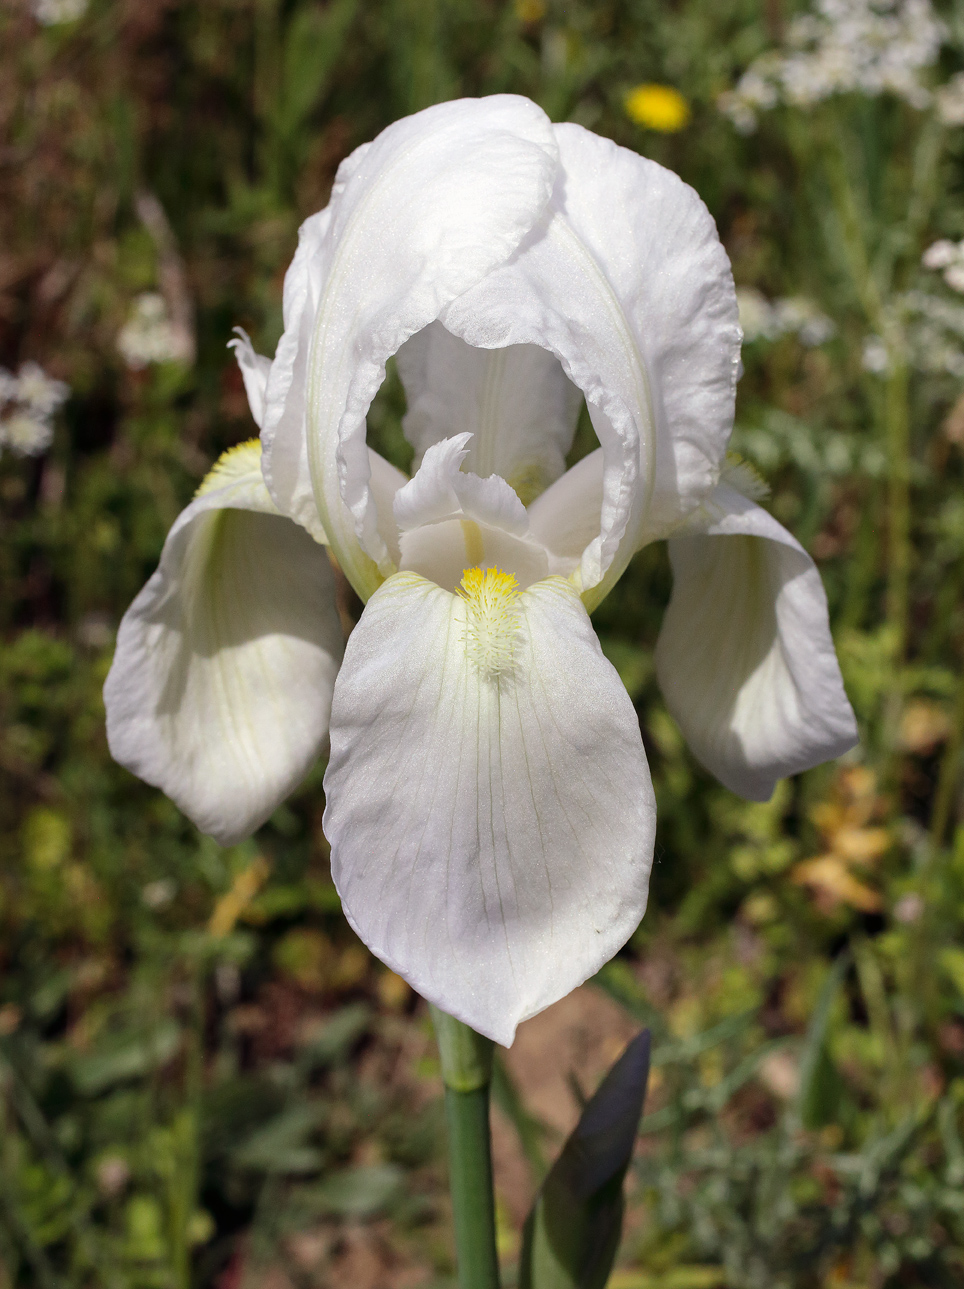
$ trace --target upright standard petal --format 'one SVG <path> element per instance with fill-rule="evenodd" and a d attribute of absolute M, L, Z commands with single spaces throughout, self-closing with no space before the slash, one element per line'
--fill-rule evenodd
<path fill-rule="evenodd" d="M 301 780 L 324 746 L 332 691 L 344 644 L 334 598 L 334 578 L 325 550 L 292 521 L 279 516 L 260 475 L 260 445 L 255 440 L 223 457 L 167 536 L 159 567 L 121 621 L 114 660 L 104 688 L 109 746 L 115 759 L 146 781 L 162 789 L 203 830 L 225 846 L 252 833 Z"/>
<path fill-rule="evenodd" d="M 558 153 L 550 123 L 540 109 L 523 98 L 508 95 L 444 103 L 393 124 L 341 167 L 326 229 L 306 237 L 286 280 L 286 327 L 268 385 L 266 479 L 284 514 L 305 502 L 303 411 L 307 418 L 307 462 L 322 523 L 342 568 L 364 599 L 394 567 L 377 524 L 365 444 L 365 414 L 384 376 L 385 363 L 404 341 L 434 320 L 443 306 L 512 254 L 544 209 L 554 181 Z M 299 389 L 307 376 L 307 407 L 299 409 Z"/>
<path fill-rule="evenodd" d="M 412 573 L 398 573 L 375 592 L 351 637 L 333 700 L 325 830 L 332 846 L 332 871 L 346 915 L 371 950 L 438 1007 L 505 1045 L 511 1043 L 517 1023 L 548 1006 L 595 972 L 626 941 L 644 913 L 654 841 L 655 804 L 635 711 L 613 667 L 605 660 L 578 595 L 563 579 L 547 579 L 520 593 L 500 571 L 469 569 L 457 596 Z"/>
<path fill-rule="evenodd" d="M 555 126 L 561 167 L 548 212 L 514 257 L 441 312 L 443 325 L 469 343 L 486 349 L 533 342 L 557 354 L 569 379 L 583 390 L 604 452 L 603 499 L 596 535 L 582 556 L 580 575 L 587 605 L 597 604 L 641 544 L 669 530 L 716 485 L 732 421 L 740 336 L 730 265 L 709 212 L 695 192 L 671 172 L 573 124 Z"/>
<path fill-rule="evenodd" d="M 490 350 L 472 348 L 435 322 L 405 343 L 397 354 L 398 369 L 406 391 L 408 410 L 403 422 L 404 432 L 416 451 L 416 467 L 429 446 L 464 431 L 473 434 L 465 466 L 479 476 L 499 475 L 512 486 L 526 506 L 564 472 L 582 401 L 581 392 L 567 379 L 556 356 L 533 344 Z"/>
<path fill-rule="evenodd" d="M 328 541 L 319 517 L 308 466 L 306 433 L 307 375 L 311 332 L 321 290 L 326 259 L 325 248 L 332 216 L 331 205 L 307 219 L 299 229 L 298 247 L 284 279 L 283 302 L 284 330 L 272 361 L 265 388 L 261 440 L 263 445 L 262 472 L 278 511 L 295 520 L 319 540 Z"/>
<path fill-rule="evenodd" d="M 569 577 L 579 568 L 585 549 L 598 537 L 604 494 L 604 452 L 600 447 L 578 462 L 533 502 L 528 511 L 530 530 L 534 539 L 547 549 L 551 573 Z"/>
<path fill-rule="evenodd" d="M 800 543 L 764 510 L 724 482 L 717 487 L 704 507 L 668 545 L 675 583 L 656 649 L 657 676 L 666 701 L 697 758 L 727 787 L 750 800 L 767 800 L 778 780 L 843 754 L 857 742 L 856 722 L 844 689 L 829 629 L 826 599 L 818 571 Z"/>

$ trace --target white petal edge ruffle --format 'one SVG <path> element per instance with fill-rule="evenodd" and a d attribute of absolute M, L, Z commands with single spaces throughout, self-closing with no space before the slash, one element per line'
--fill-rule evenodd
<path fill-rule="evenodd" d="M 845 693 L 829 627 L 826 598 L 819 574 L 808 553 L 771 515 L 730 486 L 721 483 L 681 535 L 668 542 L 674 585 L 656 648 L 657 676 L 666 702 L 698 760 L 732 791 L 751 800 L 768 800 L 778 780 L 843 754 L 858 741 L 855 717 Z"/>
<path fill-rule="evenodd" d="M 644 913 L 654 841 L 655 803 L 635 711 L 612 665 L 605 659 L 576 591 L 561 579 L 542 580 L 517 597 L 513 668 L 495 680 L 484 674 L 471 647 L 471 604 L 414 574 L 399 572 L 374 593 L 350 639 L 333 700 L 324 828 L 332 846 L 332 873 L 350 922 L 374 953 L 441 1009 L 503 1044 L 511 1044 L 517 1023 L 554 1002 L 594 973 L 624 944 Z"/>
<path fill-rule="evenodd" d="M 380 533 L 369 484 L 369 460 L 365 448 L 365 414 L 384 377 L 386 360 L 412 335 L 434 321 L 442 307 L 511 255 L 544 209 L 552 190 L 558 151 L 549 120 L 533 103 L 512 95 L 443 103 L 397 122 L 342 163 L 326 222 L 313 223 L 302 239 L 285 285 L 285 329 L 267 387 L 265 476 L 281 512 L 299 516 L 307 497 L 306 463 L 322 523 L 341 567 L 364 600 L 395 567 Z M 307 404 L 300 394 L 307 380 Z"/>
<path fill-rule="evenodd" d="M 469 455 L 470 433 L 463 433 L 430 445 L 416 476 L 395 494 L 393 505 L 394 516 L 400 533 L 455 517 L 463 517 L 501 528 L 519 537 L 528 531 L 528 517 L 522 502 L 503 477 L 493 475 L 483 479 L 460 468 Z"/>
<path fill-rule="evenodd" d="M 514 257 L 441 312 L 443 325 L 471 344 L 485 349 L 532 342 L 556 354 L 570 380 L 583 390 L 605 456 L 604 491 L 599 528 L 581 558 L 580 578 L 587 607 L 594 607 L 617 579 L 638 546 L 669 532 L 716 484 L 731 429 L 741 334 L 730 266 L 710 214 L 696 193 L 673 173 L 574 124 L 554 126 L 560 150 L 560 172 L 547 215 Z"/>
<path fill-rule="evenodd" d="M 334 576 L 325 550 L 297 525 L 279 515 L 265 487 L 260 470 L 260 445 L 255 441 L 226 455 L 170 530 L 158 568 L 124 616 L 119 629 L 114 661 L 104 687 L 108 741 L 113 757 L 145 781 L 162 789 L 200 829 L 227 846 L 252 833 L 297 785 L 325 747 L 332 691 L 344 644 L 335 602 Z"/>

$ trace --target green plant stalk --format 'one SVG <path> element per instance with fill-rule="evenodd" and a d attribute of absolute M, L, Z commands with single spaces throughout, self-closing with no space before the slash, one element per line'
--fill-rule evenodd
<path fill-rule="evenodd" d="M 964 746 L 964 673 L 959 682 L 951 730 L 941 761 L 931 823 L 930 840 L 932 855 L 943 847 L 950 821 L 959 771 L 961 751 Z"/>
<path fill-rule="evenodd" d="M 940 934 L 935 913 L 936 896 L 944 881 L 944 871 L 951 855 L 943 848 L 951 819 L 964 739 L 964 675 L 958 687 L 951 730 L 941 760 L 925 859 L 920 871 L 917 889 L 923 901 L 923 912 L 909 933 L 910 950 L 906 957 L 906 972 L 902 985 L 902 996 L 912 1002 L 914 1021 L 927 1023 L 935 1030 L 941 1014 L 938 991 L 933 967 L 935 938 Z"/>
<path fill-rule="evenodd" d="M 272 125 L 277 115 L 280 75 L 280 0 L 257 0 L 255 5 L 253 107 L 260 126 L 260 134 L 258 154 L 260 178 L 276 194 L 279 188 L 280 148 Z"/>
<path fill-rule="evenodd" d="M 909 614 L 909 586 L 911 555 L 910 524 L 910 456 L 909 375 L 906 362 L 888 346 L 891 364 L 885 387 L 884 422 L 888 461 L 888 532 L 889 538 L 886 601 L 886 617 L 894 636 L 894 661 L 895 669 L 903 663 L 907 645 Z"/>
<path fill-rule="evenodd" d="M 449 1144 L 450 1183 L 460 1289 L 499 1289 L 500 1284 L 495 1227 L 495 1213 L 489 1121 L 489 1100 L 492 1065 L 492 1042 L 433 1006 L 431 1010 L 439 1047 L 445 1092 L 445 1105 Z"/>
<path fill-rule="evenodd" d="M 195 965 L 192 983 L 192 997 L 185 1077 L 185 1104 L 173 1123 L 176 1140 L 176 1167 L 169 1181 L 169 1208 L 171 1219 L 172 1264 L 176 1289 L 190 1289 L 192 1282 L 192 1260 L 191 1223 L 197 1204 L 200 1176 L 199 1144 L 198 1140 L 203 1088 L 203 1039 L 204 1019 L 202 967 Z"/>
<path fill-rule="evenodd" d="M 907 650 L 909 621 L 909 584 L 911 560 L 909 375 L 901 326 L 886 305 L 885 296 L 872 268 L 863 230 L 865 225 L 838 132 L 830 131 L 830 146 L 824 149 L 825 168 L 840 229 L 844 261 L 868 325 L 881 336 L 887 351 L 889 368 L 883 392 L 882 428 L 887 460 L 887 554 L 885 615 L 892 639 L 892 678 L 884 715 L 887 744 L 893 746 L 902 700 L 902 669 Z M 927 149 L 926 170 L 937 164 Z M 911 214 L 911 224 L 922 218 L 915 209 Z"/>

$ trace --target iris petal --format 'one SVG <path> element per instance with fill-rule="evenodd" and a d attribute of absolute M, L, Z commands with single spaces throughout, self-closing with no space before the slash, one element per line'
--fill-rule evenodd
<path fill-rule="evenodd" d="M 321 520 L 340 565 L 363 599 L 395 568 L 378 526 L 365 447 L 365 412 L 384 377 L 385 363 L 406 339 L 432 322 L 443 306 L 512 254 L 546 205 L 557 167 L 557 149 L 549 121 L 535 105 L 522 98 L 506 95 L 440 104 L 392 125 L 341 167 L 326 228 L 306 232 L 286 282 L 286 328 L 269 382 L 265 433 L 269 441 L 266 477 L 282 512 L 300 515 L 309 474 Z"/>
<path fill-rule="evenodd" d="M 334 578 L 325 550 L 292 521 L 279 516 L 261 478 L 260 447 L 256 441 L 241 451 L 235 450 L 211 476 L 210 483 L 179 517 L 165 543 L 159 568 L 135 600 L 120 625 L 115 656 L 104 690 L 109 744 L 113 757 L 146 781 L 163 789 L 200 828 L 226 846 L 250 834 L 298 784 L 322 750 L 326 739 L 333 683 L 344 647 L 334 597 Z"/>
<path fill-rule="evenodd" d="M 698 759 L 727 787 L 753 800 L 768 800 L 777 780 L 843 754 L 858 741 L 855 719 L 844 689 L 829 628 L 826 598 L 817 568 L 798 542 L 767 513 L 727 484 L 720 484 L 683 535 L 668 542 L 675 584 L 656 648 L 657 676 L 668 706 Z"/>
<path fill-rule="evenodd" d="M 526 506 L 564 472 L 566 454 L 571 446 L 582 400 L 580 392 L 568 381 L 557 358 L 536 345 L 522 345 L 494 350 L 472 348 L 436 322 L 408 340 L 396 357 L 409 404 L 403 430 L 416 451 L 416 466 L 431 445 L 461 432 L 472 433 L 465 468 L 482 477 L 495 473 L 510 483 Z"/>
<path fill-rule="evenodd" d="M 510 1043 L 518 1022 L 548 1006 L 591 975 L 627 940 L 645 911 L 656 809 L 635 711 L 615 671 L 603 656 L 579 597 L 563 579 L 547 579 L 518 594 L 503 574 L 475 572 L 464 584 L 473 592 L 454 595 L 412 573 L 398 573 L 375 593 L 351 636 L 333 700 L 325 830 L 332 846 L 332 872 L 350 922 L 373 951 L 437 1006 L 504 1044 Z"/>
<path fill-rule="evenodd" d="M 711 217 L 696 193 L 671 172 L 573 124 L 554 127 L 560 150 L 560 172 L 548 212 L 514 257 L 441 312 L 443 325 L 471 344 L 485 349 L 532 342 L 556 354 L 570 380 L 583 390 L 604 454 L 604 483 L 599 526 L 581 558 L 581 581 L 589 606 L 599 602 L 641 544 L 670 531 L 715 486 L 731 428 L 740 337 L 730 265 Z"/>

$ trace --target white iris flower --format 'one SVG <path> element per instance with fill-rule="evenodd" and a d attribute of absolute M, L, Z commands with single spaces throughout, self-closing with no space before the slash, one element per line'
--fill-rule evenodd
<path fill-rule="evenodd" d="M 335 880 L 348 919 L 371 950 L 440 1008 L 505 1044 L 517 1026 L 591 975 L 624 944 L 645 911 L 656 809 L 635 709 L 598 642 L 588 617 L 642 545 L 669 536 L 675 586 L 657 650 L 658 676 L 668 703 L 700 760 L 737 793 L 765 799 L 779 778 L 846 751 L 857 735 L 833 650 L 819 575 L 799 543 L 723 474 L 741 340 L 730 267 L 707 208 L 676 175 L 573 124 L 555 126 L 527 99 L 501 96 L 442 104 L 394 124 L 342 163 L 329 207 L 306 222 L 284 289 L 285 330 L 273 362 L 255 355 L 245 337 L 235 343 L 261 439 L 223 457 L 171 531 L 158 570 L 126 614 L 105 692 L 114 757 L 169 794 L 202 829 L 227 845 L 251 833 L 298 783 L 330 739 L 325 823 Z M 366 414 L 393 353 L 409 398 L 405 430 L 417 453 L 411 480 L 366 447 Z M 366 605 L 344 652 L 326 544 Z M 602 446 L 567 473 L 564 466 L 583 395 Z"/>

